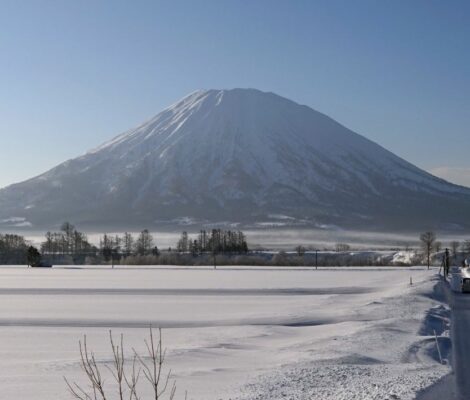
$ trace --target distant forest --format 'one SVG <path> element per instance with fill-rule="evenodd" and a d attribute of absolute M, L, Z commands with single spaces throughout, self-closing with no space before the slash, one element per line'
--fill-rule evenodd
<path fill-rule="evenodd" d="M 202 230 L 193 235 L 183 232 L 174 247 L 166 248 L 159 248 L 152 235 L 146 228 L 137 234 L 125 233 L 121 235 L 103 234 L 97 244 L 90 243 L 86 234 L 76 229 L 74 225 L 65 222 L 59 232 L 47 232 L 37 251 L 23 236 L 15 234 L 0 234 L 0 265 L 28 265 L 28 254 L 32 248 L 45 263 L 56 265 L 96 265 L 100 264 L 121 265 L 194 265 L 204 266 L 231 265 L 264 266 L 370 266 L 403 265 L 441 265 L 446 250 L 433 232 L 425 232 L 420 237 L 420 248 L 413 249 L 408 246 L 403 249 L 396 249 L 385 255 L 378 251 L 352 250 L 348 244 L 338 243 L 331 249 L 317 249 L 311 246 L 308 250 L 299 244 L 292 252 L 276 251 L 250 250 L 245 233 L 239 230 L 224 230 L 220 229 Z M 447 251 L 454 265 L 460 265 L 470 254 L 470 239 L 462 242 L 454 241 L 450 242 Z"/>
<path fill-rule="evenodd" d="M 86 234 L 77 230 L 71 223 L 67 222 L 61 225 L 60 232 L 46 232 L 44 241 L 39 245 L 39 250 L 43 259 L 56 264 L 100 264 L 104 263 L 123 264 L 129 263 L 134 264 L 148 263 L 157 264 L 173 264 L 190 259 L 210 257 L 212 262 L 213 257 L 217 255 L 239 255 L 248 253 L 248 246 L 245 234 L 240 231 L 213 229 L 209 231 L 201 230 L 194 238 L 189 236 L 187 232 L 183 232 L 175 248 L 159 249 L 152 234 L 146 229 L 135 235 L 127 232 L 121 235 L 113 235 L 105 234 L 100 237 L 99 245 L 95 245 L 89 242 Z M 27 264 L 27 251 L 31 244 L 22 236 L 14 234 L 0 235 L 0 264 Z"/>

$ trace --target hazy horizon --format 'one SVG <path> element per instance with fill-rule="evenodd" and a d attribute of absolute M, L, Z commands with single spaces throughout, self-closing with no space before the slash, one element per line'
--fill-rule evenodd
<path fill-rule="evenodd" d="M 268 250 L 285 250 L 294 251 L 295 247 L 299 245 L 303 246 L 310 250 L 315 248 L 320 250 L 327 249 L 334 250 L 336 243 L 345 243 L 351 246 L 353 250 L 387 250 L 399 248 L 418 248 L 420 244 L 419 236 L 421 232 L 373 232 L 346 230 L 339 231 L 312 229 L 272 229 L 241 229 L 246 234 L 251 251 L 261 248 Z M 165 250 L 169 247 L 174 249 L 183 231 L 187 231 L 189 237 L 196 237 L 200 230 L 181 227 L 181 230 L 150 230 L 159 249 Z M 462 242 L 469 237 L 464 233 L 449 233 L 437 232 L 437 238 L 442 244 L 443 248 L 450 247 L 450 242 L 455 240 Z M 94 230 L 84 230 L 91 244 L 98 245 L 100 238 L 105 234 L 112 236 L 124 234 L 124 230 L 117 230 L 102 232 Z M 36 246 L 44 241 L 45 232 L 37 231 L 22 231 L 8 230 L 11 232 L 23 235 Z M 140 231 L 130 229 L 129 233 L 137 235 Z"/>

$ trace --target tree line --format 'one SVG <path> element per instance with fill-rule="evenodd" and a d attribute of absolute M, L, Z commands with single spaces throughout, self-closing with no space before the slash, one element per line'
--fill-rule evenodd
<path fill-rule="evenodd" d="M 171 254 L 188 255 L 193 258 L 206 254 L 245 254 L 249 251 L 245 234 L 241 231 L 214 229 L 209 231 L 203 230 L 193 237 L 184 231 L 174 247 L 163 251 L 165 256 L 160 259 L 161 253 L 152 234 L 146 229 L 136 234 L 126 232 L 122 234 L 104 234 L 100 236 L 98 243 L 94 244 L 90 242 L 87 235 L 79 231 L 72 223 L 66 222 L 61 225 L 59 231 L 52 232 L 48 231 L 37 249 L 22 236 L 13 234 L 0 234 L 0 264 L 27 264 L 35 249 L 42 259 L 51 263 L 62 264 L 98 264 L 104 262 L 123 263 L 127 260 L 132 263 L 137 263 L 144 258 L 151 260 L 156 263 L 165 262 L 172 262 L 179 259 Z"/>
<path fill-rule="evenodd" d="M 195 234 L 182 233 L 174 248 L 170 248 L 160 251 L 153 236 L 146 228 L 137 234 L 127 233 L 115 235 L 103 234 L 95 244 L 91 243 L 85 233 L 81 232 L 72 224 L 65 222 L 57 232 L 47 232 L 38 249 L 42 259 L 55 264 L 98 264 L 102 263 L 139 264 L 205 265 L 212 264 L 216 255 L 218 264 L 263 265 L 309 265 L 313 263 L 320 265 L 351 265 L 359 262 L 353 254 L 346 260 L 347 254 L 342 254 L 341 259 L 330 253 L 319 254 L 315 251 L 307 253 L 307 249 L 302 246 L 296 246 L 294 254 L 269 252 L 250 252 L 245 233 L 239 230 L 224 230 L 220 229 L 202 230 Z M 28 264 L 32 254 L 31 245 L 23 236 L 15 234 L 0 234 L 0 264 Z M 415 262 L 429 265 L 442 260 L 444 247 L 433 231 L 421 233 L 419 238 L 420 251 L 415 250 Z M 470 240 L 460 241 L 449 241 L 447 247 L 455 265 L 459 264 L 470 255 Z M 350 245 L 339 243 L 334 247 L 338 253 L 351 251 Z M 366 265 L 379 265 L 382 260 L 370 259 L 359 261 Z M 405 250 L 412 250 L 408 245 Z"/>
<path fill-rule="evenodd" d="M 27 264 L 27 252 L 29 244 L 24 237 L 19 235 L 13 234 L 0 234 L 0 264 Z"/>
<path fill-rule="evenodd" d="M 444 248 L 442 242 L 439 241 L 435 232 L 431 231 L 426 231 L 420 235 L 420 242 L 424 260 L 425 263 L 429 268 L 435 258 L 439 258 L 440 254 Z M 458 241 L 454 240 L 449 242 L 447 249 L 449 250 L 449 255 L 453 258 L 454 264 L 459 264 L 468 256 L 470 256 L 470 240 Z"/>
<path fill-rule="evenodd" d="M 160 256 L 160 251 L 155 243 L 153 236 L 146 228 L 136 236 L 126 231 L 122 236 L 118 235 L 111 236 L 111 235 L 104 234 L 100 239 L 99 245 L 100 253 L 106 261 L 124 258 L 137 255 L 140 256 L 146 256 L 151 255 L 156 256 Z"/>
<path fill-rule="evenodd" d="M 73 225 L 68 222 L 63 223 L 59 232 L 47 232 L 45 235 L 45 241 L 42 242 L 40 246 L 40 251 L 43 256 L 51 260 L 56 260 L 62 258 L 72 258 L 73 263 L 83 263 L 86 257 L 96 255 L 98 249 L 88 241 L 87 235 L 77 230 L 74 225 Z"/>
<path fill-rule="evenodd" d="M 90 243 L 86 234 L 77 230 L 74 225 L 67 222 L 61 225 L 60 232 L 47 232 L 45 236 L 45 241 L 41 243 L 40 248 L 42 256 L 51 260 L 71 260 L 75 263 L 95 262 L 116 260 L 133 255 L 159 255 L 158 247 L 154 243 L 154 238 L 146 228 L 136 236 L 127 232 L 121 235 L 116 235 L 104 234 L 100 237 L 98 246 Z"/>
<path fill-rule="evenodd" d="M 248 251 L 248 246 L 245 234 L 241 231 L 237 230 L 238 231 L 215 229 L 210 230 L 212 231 L 201 230 L 197 236 L 198 237 L 190 237 L 187 232 L 183 232 L 177 244 L 177 251 L 183 253 L 189 252 L 193 255 L 207 253 L 224 254 L 231 253 L 246 254 Z"/>

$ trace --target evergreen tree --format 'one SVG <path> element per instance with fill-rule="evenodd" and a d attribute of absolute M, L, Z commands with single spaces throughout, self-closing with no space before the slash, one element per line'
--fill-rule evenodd
<path fill-rule="evenodd" d="M 36 266 L 40 263 L 41 259 L 41 255 L 37 248 L 33 247 L 35 246 L 29 246 L 27 250 L 27 260 L 28 266 L 32 267 Z"/>

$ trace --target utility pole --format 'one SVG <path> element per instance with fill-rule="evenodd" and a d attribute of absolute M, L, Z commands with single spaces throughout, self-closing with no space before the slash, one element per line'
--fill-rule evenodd
<path fill-rule="evenodd" d="M 115 254 L 116 256 L 118 251 L 117 249 L 118 248 L 112 248 L 111 251 L 111 257 L 112 269 L 114 269 Z"/>

